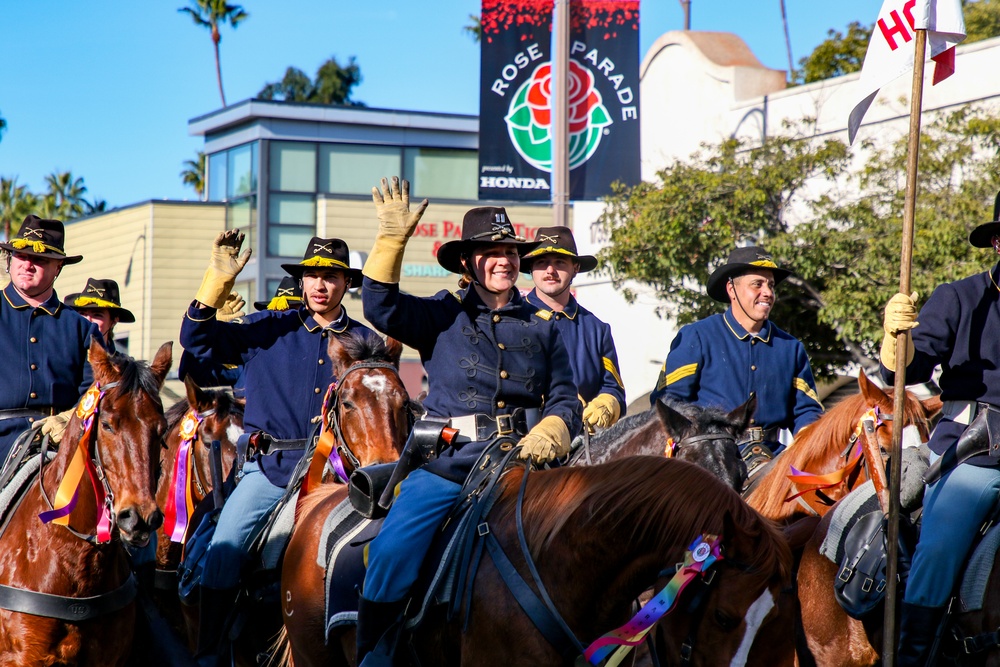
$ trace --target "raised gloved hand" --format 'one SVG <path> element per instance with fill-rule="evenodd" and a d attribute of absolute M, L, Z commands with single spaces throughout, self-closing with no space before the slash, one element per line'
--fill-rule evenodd
<path fill-rule="evenodd" d="M 585 406 L 582 416 L 583 422 L 590 432 L 593 433 L 594 428 L 607 428 L 617 422 L 621 414 L 621 407 L 617 399 L 613 396 L 606 393 L 602 393 L 595 397 L 590 403 Z"/>
<path fill-rule="evenodd" d="M 195 298 L 199 302 L 206 306 L 218 309 L 222 307 L 234 284 L 237 276 L 249 260 L 252 253 L 250 248 L 239 254 L 245 235 L 234 229 L 220 233 L 215 239 L 209 264 Z"/>
<path fill-rule="evenodd" d="M 229 322 L 238 318 L 244 317 L 246 313 L 244 310 L 246 303 L 242 296 L 235 292 L 231 292 L 227 297 L 222 307 L 218 309 L 216 316 L 217 320 L 223 322 Z"/>
<path fill-rule="evenodd" d="M 63 412 L 48 416 L 38 421 L 33 427 L 40 428 L 42 435 L 48 435 L 51 442 L 58 444 L 61 440 L 64 432 L 73 413 L 76 408 L 71 408 Z"/>
<path fill-rule="evenodd" d="M 424 199 L 414 212 L 410 210 L 409 189 L 409 182 L 403 179 L 401 188 L 399 177 L 392 177 L 391 186 L 385 178 L 381 179 L 381 190 L 377 187 L 372 188 L 372 195 L 379 221 L 379 226 L 374 245 L 364 266 L 363 273 L 370 278 L 379 282 L 393 284 L 399 282 L 403 255 L 407 240 L 413 233 L 428 204 L 428 200 Z"/>
<path fill-rule="evenodd" d="M 519 453 L 519 458 L 526 459 L 530 457 L 535 464 L 540 465 L 566 455 L 570 450 L 571 441 L 567 424 L 559 417 L 551 414 L 539 421 L 520 441 L 521 449 Z"/>
<path fill-rule="evenodd" d="M 899 292 L 891 298 L 885 308 L 883 326 L 885 332 L 880 351 L 880 358 L 884 367 L 895 372 L 897 335 L 901 332 L 910 330 L 919 324 L 916 320 L 917 311 L 915 304 L 918 294 L 914 292 L 908 296 Z M 914 354 L 914 348 L 912 338 L 907 336 L 906 365 L 912 361 Z"/>

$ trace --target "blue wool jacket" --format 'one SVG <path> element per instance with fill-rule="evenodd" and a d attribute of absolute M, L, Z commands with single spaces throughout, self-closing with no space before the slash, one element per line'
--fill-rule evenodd
<path fill-rule="evenodd" d="M 516 408 L 542 408 L 542 417 L 556 415 L 565 422 L 572 437 L 581 429 L 581 409 L 566 348 L 555 324 L 533 316 L 536 310 L 516 293 L 507 305 L 494 311 L 487 308 L 473 288 L 453 293 L 444 290 L 432 297 L 417 297 L 400 292 L 398 285 L 377 282 L 365 277 L 362 294 L 365 316 L 376 329 L 416 349 L 419 353 L 428 377 L 428 393 L 423 405 L 430 417 L 458 417 L 479 413 L 493 416 L 510 413 Z M 487 443 L 464 444 L 460 450 L 450 449 L 427 466 L 428 470 L 461 484 Z"/>
<path fill-rule="evenodd" d="M 92 371 L 86 355 L 92 337 L 103 342 L 97 326 L 63 305 L 55 293 L 43 304 L 33 309 L 11 284 L 7 284 L 0 297 L 0 348 L 3 354 L 3 380 L 0 384 L 0 410 L 24 408 L 60 412 L 72 407 L 93 382 Z M 27 418 L 0 420 L 0 466 L 4 461 L 17 436 L 31 425 Z"/>
<path fill-rule="evenodd" d="M 534 288 L 525 298 L 528 303 L 537 308 L 536 315 L 546 320 L 553 320 L 570 355 L 570 362 L 579 395 L 588 403 L 601 393 L 610 394 L 617 399 L 621 408 L 621 416 L 625 417 L 626 403 L 625 391 L 620 377 L 617 354 L 610 326 L 583 307 L 571 296 L 569 302 L 563 311 L 552 311 L 538 296 Z"/>
<path fill-rule="evenodd" d="M 794 433 L 816 420 L 822 412 L 807 354 L 802 343 L 767 320 L 757 335 L 749 334 L 737 321 L 730 310 L 682 327 L 674 339 L 651 399 L 652 404 L 662 395 L 706 407 L 713 406 L 728 410 L 734 409 L 748 400 L 751 394 L 756 393 L 759 403 L 752 423 L 765 429 L 784 428 Z"/>
<path fill-rule="evenodd" d="M 224 323 L 216 321 L 214 308 L 198 308 L 193 302 L 181 327 L 180 341 L 185 348 L 194 350 L 197 358 L 215 363 L 242 365 L 246 392 L 245 428 L 247 432 L 261 430 L 278 439 L 306 439 L 314 429 L 312 419 L 321 414 L 323 397 L 328 386 L 335 380 L 327 352 L 328 336 L 358 330 L 372 332 L 367 327 L 349 318 L 345 309 L 338 320 L 325 328 L 320 326 L 305 308 L 283 311 L 259 311 L 237 322 Z M 303 450 L 286 450 L 259 458 L 261 469 L 270 481 L 277 486 L 286 486 Z"/>

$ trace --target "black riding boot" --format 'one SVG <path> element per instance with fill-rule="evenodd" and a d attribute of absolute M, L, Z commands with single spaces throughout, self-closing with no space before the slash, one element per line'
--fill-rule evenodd
<path fill-rule="evenodd" d="M 237 591 L 237 589 L 231 589 L 219 590 L 202 587 L 200 591 L 200 607 L 197 649 L 195 657 L 200 667 L 215 667 L 221 663 L 220 658 L 223 654 L 226 647 L 223 637 L 228 626 L 228 621 L 232 613 Z"/>
<path fill-rule="evenodd" d="M 373 651 L 381 638 L 400 618 L 406 606 L 406 600 L 385 603 L 372 601 L 360 596 L 359 601 L 357 631 L 357 663 L 359 667 L 363 664 L 367 667 L 379 667 L 392 664 L 392 655 L 380 656 L 371 655 L 372 659 L 382 658 L 379 660 L 364 662 L 365 658 Z"/>
<path fill-rule="evenodd" d="M 925 667 L 931 658 L 932 647 L 945 611 L 944 607 L 927 607 L 903 602 L 901 611 L 899 641 L 897 651 L 896 666 L 901 667 Z"/>

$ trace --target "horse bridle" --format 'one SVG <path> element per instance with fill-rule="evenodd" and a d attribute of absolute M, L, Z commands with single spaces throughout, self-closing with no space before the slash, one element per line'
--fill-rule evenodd
<path fill-rule="evenodd" d="M 205 451 L 209 451 L 211 447 L 211 438 L 205 437 L 204 428 L 204 420 L 208 417 L 217 414 L 217 405 L 201 412 L 195 410 L 193 411 L 198 422 L 197 439 L 201 440 L 204 447 Z M 192 480 L 198 493 L 204 498 L 208 495 L 207 483 L 202 478 L 199 465 L 192 465 L 193 473 Z M 229 411 L 230 417 L 236 414 L 242 415 L 243 411 L 236 406 L 241 405 L 234 401 L 230 406 Z"/>
<path fill-rule="evenodd" d="M 684 446 L 701 442 L 722 441 L 730 441 L 736 444 L 738 440 L 734 436 L 722 433 L 716 433 L 712 434 L 701 434 L 688 436 L 675 443 L 672 438 L 668 439 L 665 454 L 669 457 L 675 457 L 678 451 Z"/>

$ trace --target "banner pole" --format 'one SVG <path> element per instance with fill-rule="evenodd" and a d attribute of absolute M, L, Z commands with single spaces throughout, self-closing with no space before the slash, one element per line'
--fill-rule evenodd
<path fill-rule="evenodd" d="M 553 226 L 568 226 L 569 190 L 568 145 L 568 88 L 569 66 L 570 0 L 554 0 L 553 29 L 552 37 L 553 67 L 552 77 L 553 87 L 550 119 L 552 136 L 552 186 Z"/>
<path fill-rule="evenodd" d="M 898 333 L 895 362 L 894 407 L 892 430 L 889 513 L 887 531 L 887 545 L 886 592 L 884 616 L 884 638 L 882 661 L 883 667 L 895 667 L 897 637 L 898 541 L 899 531 L 902 434 L 904 423 L 906 354 L 909 331 Z M 916 36 L 912 85 L 907 167 L 902 234 L 899 293 L 911 294 L 911 273 L 917 181 L 925 55 L 927 33 L 925 29 L 916 29 Z"/>

